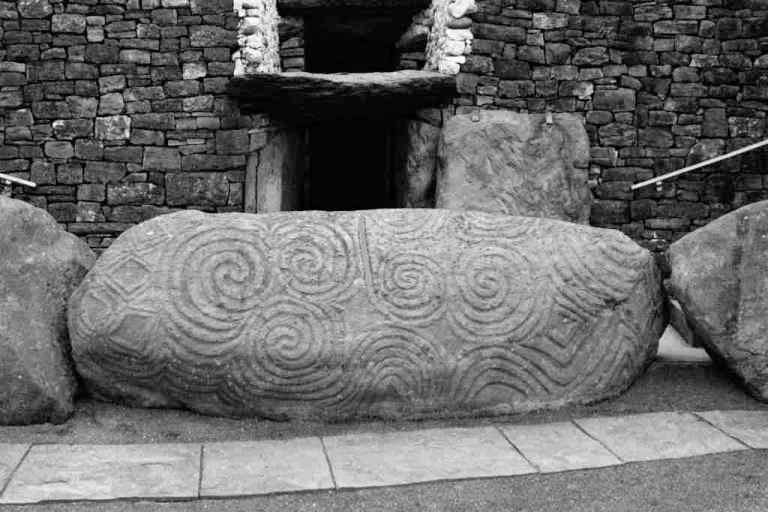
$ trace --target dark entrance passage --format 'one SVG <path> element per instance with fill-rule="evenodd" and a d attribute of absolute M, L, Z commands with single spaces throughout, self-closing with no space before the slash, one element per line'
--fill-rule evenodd
<path fill-rule="evenodd" d="M 339 121 L 327 121 L 311 126 L 308 133 L 308 165 L 304 194 L 304 209 L 335 210 L 349 210 L 397 207 L 391 166 L 391 142 L 395 119 L 370 119 L 365 112 L 339 112 Z M 395 43 L 408 26 L 413 12 L 407 11 L 397 15 L 389 12 L 379 14 L 370 10 L 350 11 L 346 10 L 305 17 L 305 32 L 306 70 L 313 73 L 366 72 L 395 71 L 398 59 Z"/>
<path fill-rule="evenodd" d="M 311 127 L 309 134 L 309 170 L 307 196 L 307 209 L 331 210 L 351 210 L 395 207 L 395 196 L 390 176 L 390 160 L 388 143 L 391 137 L 389 125 L 381 121 L 350 120 L 341 122 L 325 123 Z"/>

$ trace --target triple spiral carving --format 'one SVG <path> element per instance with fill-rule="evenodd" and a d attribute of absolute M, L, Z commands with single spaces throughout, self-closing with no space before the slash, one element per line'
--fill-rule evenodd
<path fill-rule="evenodd" d="M 635 328 L 610 329 L 593 318 L 609 306 L 626 299 L 642 275 L 646 256 L 622 242 L 603 235 L 585 248 L 582 233 L 544 244 L 539 239 L 558 236 L 555 228 L 550 234 L 539 220 L 456 212 L 398 212 L 390 219 L 386 212 L 212 217 L 186 213 L 155 219 L 140 229 L 163 234 L 142 251 L 142 237 L 131 236 L 128 253 L 116 242 L 88 277 L 74 299 L 71 320 L 74 353 L 92 381 L 130 383 L 122 392 L 144 389 L 156 405 L 160 397 L 206 413 L 295 415 L 295 410 L 312 411 L 310 415 L 342 418 L 400 410 L 421 411 L 509 402 L 561 400 L 577 387 L 581 393 L 595 393 L 609 385 L 599 373 L 624 378 L 643 366 L 642 357 L 631 357 L 641 335 Z M 143 274 L 141 287 L 113 286 L 111 274 L 120 268 Z M 594 348 L 610 353 L 618 343 L 622 353 L 592 361 L 588 356 Z M 559 244 L 565 250 L 551 255 L 539 247 Z"/>
<path fill-rule="evenodd" d="M 225 345 L 234 340 L 241 334 L 248 313 L 261 304 L 273 280 L 269 255 L 265 242 L 265 231 L 256 227 L 245 229 L 216 225 L 203 229 L 196 230 L 178 240 L 164 263 L 168 280 L 167 289 L 169 297 L 167 314 L 172 329 L 178 331 L 180 343 L 190 342 L 190 349 L 196 353 L 211 351 L 212 356 L 218 352 L 217 346 Z"/>

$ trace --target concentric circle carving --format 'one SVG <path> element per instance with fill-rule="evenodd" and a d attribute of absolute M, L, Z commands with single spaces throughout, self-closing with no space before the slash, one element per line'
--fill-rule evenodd
<path fill-rule="evenodd" d="M 541 299 L 546 295 L 542 279 L 538 279 L 536 269 L 530 260 L 520 252 L 511 248 L 486 244 L 464 252 L 460 257 L 454 273 L 455 300 L 451 301 L 449 315 L 452 326 L 457 335 L 466 340 L 493 340 L 521 341 L 541 324 L 547 312 L 542 310 Z"/>
<path fill-rule="evenodd" d="M 445 308 L 445 273 L 441 265 L 431 258 L 422 254 L 401 252 L 388 255 L 383 258 L 377 272 L 375 294 L 377 305 L 386 312 L 403 321 L 418 324 L 429 324 L 441 316 Z"/>

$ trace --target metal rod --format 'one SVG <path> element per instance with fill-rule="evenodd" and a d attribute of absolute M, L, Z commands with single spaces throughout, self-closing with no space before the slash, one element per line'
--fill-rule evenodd
<path fill-rule="evenodd" d="M 768 139 L 767 139 L 760 142 L 738 149 L 726 154 L 718 156 L 690 166 L 638 183 L 632 185 L 630 190 L 635 190 L 686 173 L 721 161 L 756 149 L 768 145 Z"/>
<path fill-rule="evenodd" d="M 38 185 L 33 182 L 19 178 L 13 176 L 0 173 L 0 181 L 11 182 L 9 183 L 14 183 L 28 187 L 34 188 Z"/>

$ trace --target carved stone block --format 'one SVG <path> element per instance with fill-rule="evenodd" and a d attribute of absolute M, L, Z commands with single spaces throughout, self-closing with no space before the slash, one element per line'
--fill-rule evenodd
<path fill-rule="evenodd" d="M 354 212 L 300 212 L 212 215 L 188 211 L 157 217 L 125 232 L 105 253 L 72 298 L 69 321 L 74 357 L 86 386 L 98 396 L 142 406 L 183 407 L 210 414 L 288 418 L 416 417 L 523 411 L 597 400 L 618 394 L 630 384 L 651 360 L 664 325 L 661 286 L 652 256 L 621 233 L 556 221 L 466 212 L 415 209 Z"/>
<path fill-rule="evenodd" d="M 552 218 L 588 224 L 592 197 L 588 185 L 589 140 L 582 120 L 571 114 L 553 114 L 551 125 L 544 114 L 523 114 L 504 111 L 486 111 L 472 115 L 464 114 L 451 117 L 444 126 L 438 159 L 437 208 L 468 209 L 497 213 Z"/>

